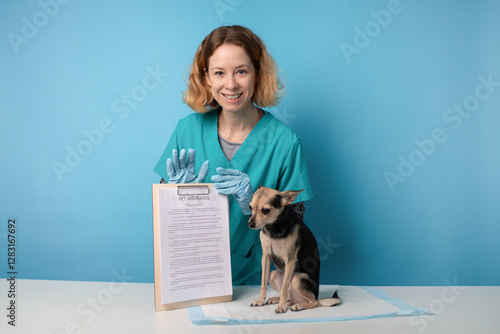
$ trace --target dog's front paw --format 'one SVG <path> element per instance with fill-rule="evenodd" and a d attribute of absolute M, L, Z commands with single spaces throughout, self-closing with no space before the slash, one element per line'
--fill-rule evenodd
<path fill-rule="evenodd" d="M 274 304 L 278 304 L 280 299 L 280 297 L 272 297 L 268 299 L 266 303 L 266 305 Z"/>
<path fill-rule="evenodd" d="M 251 305 L 251 307 L 258 307 L 264 305 L 264 300 L 259 300 L 261 299 L 254 301 Z"/>
<path fill-rule="evenodd" d="M 277 314 L 284 313 L 287 311 L 286 305 L 281 305 L 282 304 L 278 305 L 278 306 L 275 311 Z"/>

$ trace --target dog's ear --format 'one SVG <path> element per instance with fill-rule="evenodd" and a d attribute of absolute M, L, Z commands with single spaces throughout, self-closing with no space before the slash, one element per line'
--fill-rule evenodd
<path fill-rule="evenodd" d="M 282 203 L 284 205 L 289 205 L 293 203 L 297 197 L 299 193 L 300 193 L 306 189 L 301 189 L 303 190 L 295 191 L 290 190 L 282 192 L 281 191 Z"/>

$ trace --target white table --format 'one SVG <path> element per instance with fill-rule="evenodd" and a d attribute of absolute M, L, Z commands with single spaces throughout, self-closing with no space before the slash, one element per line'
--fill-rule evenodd
<path fill-rule="evenodd" d="M 392 296 L 416 308 L 429 308 L 435 312 L 436 316 L 403 317 L 341 322 L 284 324 L 217 326 L 196 326 L 191 324 L 187 311 L 183 309 L 161 312 L 154 312 L 154 292 L 153 284 L 105 282 L 44 281 L 40 280 L 17 280 L 16 293 L 16 327 L 7 325 L 9 283 L 3 278 L 0 282 L 0 304 L 2 308 L 0 333 L 58 334 L 63 333 L 119 333 L 123 334 L 172 333 L 237 333 L 247 334 L 270 333 L 360 333 L 415 334 L 426 333 L 481 334 L 500 333 L 500 287 L 376 287 Z M 235 289 L 244 289 L 247 287 L 235 287 Z"/>

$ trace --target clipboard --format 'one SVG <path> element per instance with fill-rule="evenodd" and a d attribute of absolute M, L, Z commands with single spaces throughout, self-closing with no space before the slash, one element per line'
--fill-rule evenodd
<path fill-rule="evenodd" d="M 227 195 L 218 194 L 212 184 L 152 184 L 153 212 L 154 258 L 154 278 L 155 312 L 214 303 L 232 301 L 232 290 L 229 227 L 229 203 Z"/>

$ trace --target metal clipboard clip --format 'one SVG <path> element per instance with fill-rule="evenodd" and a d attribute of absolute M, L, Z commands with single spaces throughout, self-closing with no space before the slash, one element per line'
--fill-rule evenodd
<path fill-rule="evenodd" d="M 203 195 L 208 195 L 209 193 L 209 186 L 207 185 L 178 185 L 177 188 L 177 195 L 180 196 Z"/>

